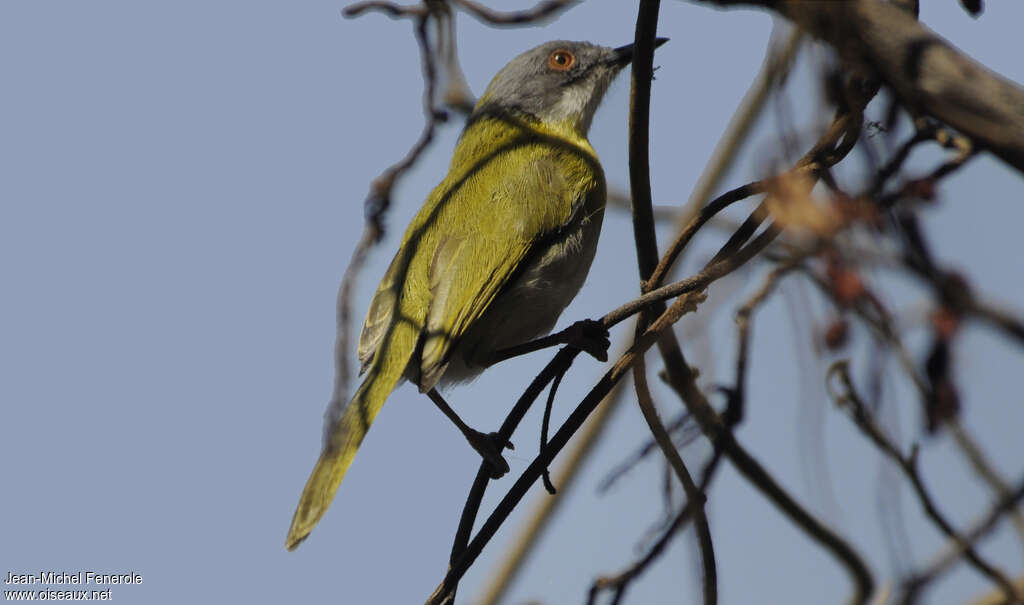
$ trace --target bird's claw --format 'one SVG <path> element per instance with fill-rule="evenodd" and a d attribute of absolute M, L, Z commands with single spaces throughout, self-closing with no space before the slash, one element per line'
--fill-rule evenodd
<path fill-rule="evenodd" d="M 608 359 L 608 350 L 610 346 L 609 331 L 601 322 L 590 319 L 585 319 L 576 322 L 566 329 L 569 345 L 587 353 L 599 361 L 604 362 Z"/>
<path fill-rule="evenodd" d="M 515 449 L 511 441 L 504 439 L 496 432 L 484 433 L 474 430 L 471 434 L 467 434 L 467 439 L 472 447 L 478 452 L 488 465 L 492 479 L 498 479 L 510 471 L 510 467 L 501 454 L 503 449 Z"/>

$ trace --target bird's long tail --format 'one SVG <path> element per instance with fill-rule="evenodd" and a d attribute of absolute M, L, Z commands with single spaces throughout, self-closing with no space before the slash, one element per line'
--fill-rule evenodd
<path fill-rule="evenodd" d="M 322 452 L 303 490 L 286 539 L 286 549 L 293 550 L 307 537 L 329 507 L 346 472 L 371 425 L 389 395 L 401 378 L 415 345 L 417 332 L 404 322 L 397 322 L 380 346 L 366 378 L 339 417 L 330 423 Z"/>

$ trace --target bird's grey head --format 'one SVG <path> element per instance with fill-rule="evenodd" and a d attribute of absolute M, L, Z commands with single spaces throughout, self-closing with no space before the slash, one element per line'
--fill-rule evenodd
<path fill-rule="evenodd" d="M 594 114 L 611 82 L 621 69 L 631 62 L 633 54 L 632 45 L 615 48 L 602 47 L 588 42 L 552 41 L 536 47 L 516 57 L 497 73 L 480 99 L 474 113 L 478 114 L 489 111 L 510 111 L 526 113 L 546 124 L 568 125 L 585 136 Z M 667 39 L 658 39 L 657 45 L 664 43 Z"/>

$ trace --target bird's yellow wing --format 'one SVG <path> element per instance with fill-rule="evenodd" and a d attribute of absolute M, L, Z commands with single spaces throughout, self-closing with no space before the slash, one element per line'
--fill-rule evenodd
<path fill-rule="evenodd" d="M 487 116 L 467 128 L 456 149 L 448 175 L 432 192 L 407 228 L 400 247 L 374 296 L 360 337 L 359 357 L 364 369 L 370 365 L 385 334 L 396 322 L 411 323 L 420 331 L 419 386 L 424 390 L 432 388 L 442 373 L 459 338 L 476 322 L 525 261 L 570 222 L 579 205 L 595 191 L 603 191 L 603 173 L 586 139 L 569 139 L 539 130 L 536 124 L 502 117 Z"/>
<path fill-rule="evenodd" d="M 371 364 L 382 339 L 391 321 L 397 302 L 396 282 L 401 268 L 401 250 L 399 250 L 378 286 L 370 305 L 359 338 L 357 354 L 360 365 L 360 375 L 366 371 Z"/>
<path fill-rule="evenodd" d="M 564 160 L 555 153 L 519 153 L 484 167 L 469 180 L 461 191 L 454 192 L 451 204 L 471 219 L 457 222 L 445 220 L 444 213 L 440 217 L 443 227 L 437 239 L 427 272 L 429 303 L 423 327 L 420 361 L 420 388 L 426 390 L 433 387 L 444 371 L 453 347 L 465 333 L 482 315 L 528 257 L 536 252 L 550 236 L 568 223 L 576 203 L 566 180 Z"/>

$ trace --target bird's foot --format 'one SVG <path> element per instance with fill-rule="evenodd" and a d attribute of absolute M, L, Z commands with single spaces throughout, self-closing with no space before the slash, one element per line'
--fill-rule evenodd
<path fill-rule="evenodd" d="M 470 444 L 481 456 L 489 466 L 491 479 L 498 479 L 510 471 L 510 467 L 501 454 L 503 449 L 515 449 L 510 441 L 502 439 L 498 433 L 484 433 L 471 429 L 465 436 Z"/>
<path fill-rule="evenodd" d="M 576 322 L 564 330 L 567 344 L 587 353 L 599 361 L 604 362 L 608 359 L 608 350 L 610 346 L 609 331 L 601 322 L 590 319 L 585 319 Z"/>

